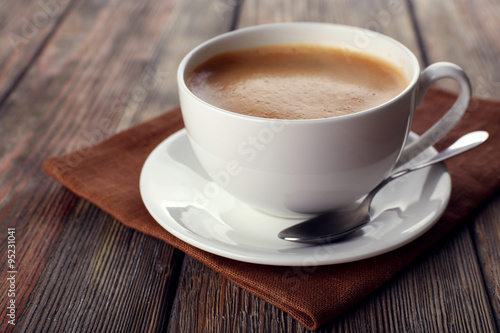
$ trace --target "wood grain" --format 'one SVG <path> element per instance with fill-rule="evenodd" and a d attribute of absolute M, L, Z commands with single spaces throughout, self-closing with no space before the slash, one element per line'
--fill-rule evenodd
<path fill-rule="evenodd" d="M 471 227 L 480 264 L 486 288 L 493 310 L 496 321 L 497 328 L 500 328 L 500 247 L 498 247 L 500 234 L 500 195 L 498 194 L 488 202 L 479 213 L 477 217 L 472 221 Z"/>
<path fill-rule="evenodd" d="M 0 166 L 2 170 L 0 201 L 0 219 L 3 225 L 16 226 L 17 242 L 17 314 L 22 313 L 28 297 L 50 259 L 50 255 L 55 250 L 53 244 L 59 240 L 68 217 L 77 201 L 76 197 L 53 182 L 41 171 L 41 163 L 52 154 L 57 154 L 96 142 L 112 134 L 110 126 L 117 116 L 108 112 L 103 120 L 98 115 L 109 106 L 109 96 L 99 95 L 95 85 L 98 80 L 89 68 L 98 68 L 97 63 L 112 65 L 106 58 L 96 59 L 100 45 L 94 40 L 100 36 L 91 33 L 95 22 L 87 18 L 97 14 L 92 9 L 102 14 L 100 6 L 90 7 L 80 6 L 59 29 L 53 44 L 31 66 L 16 89 L 2 105 L 1 134 L 2 150 Z M 100 105 L 101 109 L 92 107 L 92 102 L 99 100 L 98 96 L 106 102 Z M 7 297 L 2 296 L 2 319 L 5 315 Z M 93 45 L 98 49 L 84 52 L 86 43 Z M 5 296 L 5 279 L 2 279 L 2 294 Z M 6 329 L 6 322 L 2 320 L 2 330 Z M 2 273 L 7 271 L 2 260 Z M 117 24 L 116 38 L 121 27 Z M 104 13 L 102 20 L 110 19 Z M 108 49 L 108 54 L 112 55 L 113 49 Z M 58 297 L 66 299 L 64 293 Z M 4 242 L 1 250 L 5 250 Z"/>
<path fill-rule="evenodd" d="M 116 331 L 139 332 L 156 331 L 165 328 L 168 318 L 163 314 L 169 312 L 172 299 L 175 294 L 178 271 L 183 256 L 165 243 L 123 227 L 119 222 L 113 220 L 86 201 L 79 200 L 56 244 L 53 247 L 51 257 L 32 292 L 26 308 L 15 327 L 28 331 L 65 332 L 85 328 L 92 331 Z"/>
<path fill-rule="evenodd" d="M 475 250 L 470 238 L 467 228 L 461 228 L 442 241 L 442 245 L 435 247 L 408 269 L 404 271 L 359 309 L 355 309 L 351 312 L 360 324 L 369 321 L 373 331 L 398 332 L 406 331 L 413 332 L 495 332 L 495 326 L 493 316 L 488 305 L 486 292 L 482 284 L 479 264 L 475 261 L 469 259 L 475 257 Z M 366 316 L 362 316 L 365 310 Z"/>
<path fill-rule="evenodd" d="M 74 1 L 64 0 L 53 0 L 45 1 L 25 0 L 23 1 L 7 1 L 0 3 L 0 9 L 1 13 L 0 20 L 0 103 L 5 100 L 6 96 L 13 90 L 33 61 L 40 53 L 62 20 Z"/>
<path fill-rule="evenodd" d="M 407 4 L 403 1 L 361 1 L 357 0 L 345 1 L 328 1 L 324 0 L 311 2 L 279 0 L 274 1 L 246 0 L 243 5 L 238 27 L 243 27 L 260 24 L 283 22 L 321 22 L 351 25 L 380 32 L 392 37 L 404 44 L 419 57 L 420 51 Z"/>
<path fill-rule="evenodd" d="M 182 255 L 174 251 L 168 246 L 126 229 L 94 206 L 85 206 L 86 214 L 76 214 L 82 208 L 80 200 L 49 178 L 41 169 L 42 162 L 49 157 L 93 145 L 120 130 L 161 113 L 178 103 L 175 82 L 175 68 L 184 54 L 198 43 L 227 29 L 232 18 L 232 12 L 217 11 L 210 3 L 171 1 L 105 1 L 95 0 L 77 3 L 55 29 L 51 41 L 32 63 L 17 87 L 1 106 L 1 147 L 0 219 L 2 227 L 16 225 L 18 249 L 17 313 L 20 318 L 16 329 L 32 329 L 42 327 L 44 331 L 75 330 L 90 326 L 94 331 L 118 330 L 143 332 L 148 326 L 153 331 L 165 325 L 170 302 L 175 294 L 174 286 L 177 277 L 166 273 L 175 268 Z M 6 280 L 2 279 L 1 315 L 6 318 Z M 205 8 L 205 15 L 197 21 L 183 13 Z M 74 242 L 84 230 L 98 232 L 80 243 Z M 101 270 L 92 276 L 87 273 L 98 266 Z M 110 231 L 101 228 L 114 222 L 114 229 Z M 130 240 L 136 238 L 135 249 L 130 251 Z M 90 239 L 95 247 L 94 253 L 87 248 Z M 163 267 L 163 273 L 151 274 L 158 267 Z M 0 332 L 9 329 L 3 320 Z M 1 242 L 2 253 L 6 253 L 6 244 Z M 2 274 L 8 270 L 2 260 Z M 79 312 L 66 311 L 77 307 Z"/>
<path fill-rule="evenodd" d="M 500 52 L 500 45 L 498 41 L 498 35 L 500 8 L 498 1 L 481 0 L 475 2 L 473 7 L 469 7 L 469 2 L 464 1 L 442 2 L 437 3 L 432 1 L 415 1 L 415 8 L 417 20 L 428 23 L 419 25 L 430 62 L 449 61 L 459 64 L 468 74 L 472 83 L 474 95 L 483 98 L 500 99 L 500 73 L 496 70 L 499 66 Z M 498 247 L 500 240 L 500 226 L 498 216 L 493 214 L 500 210 L 500 199 L 498 195 L 485 205 L 477 217 L 471 223 L 471 230 L 486 288 L 492 306 L 495 310 L 496 328 L 500 329 L 500 271 L 500 257 Z M 455 89 L 445 82 L 442 86 Z M 442 42 L 450 40 L 457 41 L 453 43 Z M 472 111 L 475 105 L 471 105 Z"/>
<path fill-rule="evenodd" d="M 497 69 L 500 55 L 500 45 L 498 41 L 498 18 L 500 14 L 500 6 L 497 0 L 483 0 L 475 1 L 473 7 L 467 0 L 455 1 L 419 1 L 413 1 L 420 32 L 429 57 L 430 62 L 449 61 L 458 64 L 468 73 L 472 83 L 474 95 L 479 97 L 500 99 L 500 73 Z M 446 88 L 456 90 L 456 84 L 443 82 L 441 85 Z"/>
<path fill-rule="evenodd" d="M 218 274 L 208 269 L 203 265 L 190 257 L 186 257 L 179 282 L 178 295 L 172 311 L 168 332 L 305 332 L 305 328 L 286 313 L 233 284 Z M 192 304 L 199 304 L 197 307 Z"/>

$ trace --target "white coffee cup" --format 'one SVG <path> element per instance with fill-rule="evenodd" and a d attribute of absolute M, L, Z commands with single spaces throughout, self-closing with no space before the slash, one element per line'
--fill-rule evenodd
<path fill-rule="evenodd" d="M 418 60 L 410 50 L 397 41 L 379 33 L 350 26 L 318 23 L 285 23 L 256 26 L 230 32 L 214 38 L 200 45 L 187 54 L 179 66 L 177 75 L 181 108 L 189 139 L 195 153 L 201 164 L 216 184 L 237 198 L 260 210 L 283 217 L 297 217 L 318 213 L 348 205 L 363 196 L 387 176 L 396 165 L 404 162 L 431 146 L 451 130 L 465 112 L 471 96 L 470 82 L 462 69 L 452 63 L 436 63 L 421 71 Z M 305 43 L 341 47 L 347 56 L 354 50 L 359 51 L 384 59 L 399 68 L 408 78 L 410 83 L 398 96 L 385 103 L 370 109 L 344 116 L 320 119 L 284 120 L 262 118 L 239 114 L 216 107 L 195 96 L 186 85 L 186 78 L 195 67 L 214 55 L 231 50 L 264 45 L 286 44 Z M 429 86 L 441 78 L 451 78 L 459 82 L 460 92 L 455 103 L 445 115 L 416 141 L 405 147 L 415 109 L 422 101 Z"/>

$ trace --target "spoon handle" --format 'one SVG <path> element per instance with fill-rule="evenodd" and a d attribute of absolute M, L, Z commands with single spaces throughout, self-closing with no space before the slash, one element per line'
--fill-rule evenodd
<path fill-rule="evenodd" d="M 388 179 L 392 180 L 401 176 L 409 172 L 417 170 L 431 165 L 445 160 L 460 154 L 469 150 L 477 146 L 486 141 L 489 136 L 488 132 L 484 131 L 476 131 L 467 134 L 463 136 L 450 146 L 437 154 L 433 157 L 427 160 L 409 167 L 409 168 L 393 173 Z"/>
<path fill-rule="evenodd" d="M 402 170 L 397 171 L 386 178 L 373 189 L 363 201 L 360 205 L 367 209 L 376 193 L 388 183 L 395 179 L 400 177 L 408 173 L 440 162 L 460 154 L 478 146 L 485 141 L 486 141 L 489 136 L 488 132 L 484 131 L 474 131 L 463 136 L 450 146 L 431 158 Z"/>

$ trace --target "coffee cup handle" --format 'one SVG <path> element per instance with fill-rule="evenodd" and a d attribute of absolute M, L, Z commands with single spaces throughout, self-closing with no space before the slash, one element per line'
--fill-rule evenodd
<path fill-rule="evenodd" d="M 458 66 L 454 64 L 446 62 L 439 62 L 431 65 L 424 69 L 420 75 L 418 84 L 416 100 L 416 108 L 420 106 L 429 87 L 438 80 L 445 78 L 450 78 L 455 80 L 459 83 L 460 91 L 455 102 L 448 112 L 416 140 L 405 147 L 398 161 L 398 166 L 404 164 L 434 144 L 442 138 L 454 127 L 464 114 L 469 104 L 472 93 L 472 89 L 470 81 L 465 72 Z"/>

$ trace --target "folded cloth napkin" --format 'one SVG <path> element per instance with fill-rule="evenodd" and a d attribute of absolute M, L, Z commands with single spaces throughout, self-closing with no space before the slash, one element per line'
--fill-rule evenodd
<path fill-rule="evenodd" d="M 144 207 L 139 190 L 139 177 L 144 161 L 153 149 L 167 137 L 183 127 L 180 109 L 176 108 L 154 119 L 124 131 L 92 147 L 47 160 L 43 166 L 46 172 L 70 190 L 93 203 L 129 227 L 165 241 L 198 260 L 236 284 L 287 312 L 309 329 L 316 329 L 349 308 L 380 286 L 441 238 L 500 188 L 500 101 L 473 99 L 465 116 L 456 128 L 436 146 L 438 150 L 450 144 L 464 133 L 475 130 L 487 130 L 490 134 L 489 141 L 477 148 L 446 162 L 452 178 L 452 191 L 449 205 L 442 217 L 431 230 L 413 242 L 391 252 L 364 260 L 344 264 L 298 268 L 259 265 L 235 261 L 200 250 L 178 239 L 159 226 Z M 422 105 L 417 111 L 411 130 L 420 134 L 445 112 L 456 98 L 456 94 L 432 88 L 428 93 Z"/>

